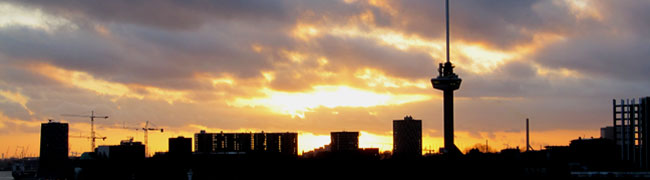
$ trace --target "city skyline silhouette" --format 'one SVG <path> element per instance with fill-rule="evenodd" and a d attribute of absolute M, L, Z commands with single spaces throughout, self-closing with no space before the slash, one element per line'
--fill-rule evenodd
<path fill-rule="evenodd" d="M 129 148 L 144 145 L 143 162 L 191 159 L 199 164 L 209 164 L 210 160 L 265 159 L 283 159 L 287 152 L 295 159 L 385 159 L 389 165 L 398 146 L 408 149 L 408 157 L 443 162 L 455 160 L 448 155 L 453 151 L 462 160 L 489 162 L 499 159 L 533 162 L 548 162 L 538 153 L 582 154 L 569 161 L 580 161 L 588 169 L 608 169 L 600 162 L 590 162 L 587 157 L 610 152 L 578 153 L 593 147 L 616 147 L 616 159 L 605 159 L 622 167 L 644 169 L 646 151 L 644 102 L 650 91 L 650 57 L 648 29 L 649 2 L 573 1 L 454 1 L 446 7 L 444 0 L 399 2 L 376 0 L 296 1 L 291 0 L 216 2 L 193 1 L 127 2 L 120 1 L 101 3 L 74 0 L 58 3 L 35 1 L 0 1 L 0 52 L 0 153 L 3 159 L 21 159 L 43 156 L 42 124 L 50 121 L 67 125 L 67 156 L 78 159 L 91 152 L 88 157 L 110 159 L 108 154 L 133 153 Z M 187 141 L 179 137 L 192 138 L 191 155 L 168 155 L 169 145 L 176 137 L 184 150 Z M 353 151 L 339 151 L 338 137 L 347 137 L 345 131 L 356 135 Z M 206 149 L 197 150 L 197 133 L 209 133 Z M 421 143 L 396 143 L 397 134 L 414 137 Z M 397 126 L 402 119 L 419 119 L 420 125 Z M 626 115 L 638 117 L 625 121 Z M 613 142 L 600 141 L 601 137 Z"/>

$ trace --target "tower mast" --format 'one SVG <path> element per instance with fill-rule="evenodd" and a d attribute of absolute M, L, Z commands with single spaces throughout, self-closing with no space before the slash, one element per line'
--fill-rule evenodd
<path fill-rule="evenodd" d="M 449 28 L 449 2 L 450 1 L 446 0 L 445 6 L 446 24 L 446 62 L 449 63 L 450 63 L 450 48 Z"/>
<path fill-rule="evenodd" d="M 438 72 L 439 74 L 436 78 L 432 78 L 431 81 L 434 89 L 443 90 L 443 105 L 444 119 L 443 123 L 444 129 L 444 153 L 455 154 L 460 154 L 460 152 L 457 148 L 454 143 L 453 113 L 453 91 L 459 89 L 461 83 L 461 79 L 452 71 L 454 67 L 450 61 L 450 57 L 449 18 L 449 0 L 446 0 L 445 4 L 446 26 L 446 62 L 439 64 Z"/>

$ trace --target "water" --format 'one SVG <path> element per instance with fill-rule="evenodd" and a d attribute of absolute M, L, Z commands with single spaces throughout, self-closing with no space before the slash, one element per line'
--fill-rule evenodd
<path fill-rule="evenodd" d="M 0 171 L 0 180 L 13 180 L 12 173 L 11 171 Z"/>

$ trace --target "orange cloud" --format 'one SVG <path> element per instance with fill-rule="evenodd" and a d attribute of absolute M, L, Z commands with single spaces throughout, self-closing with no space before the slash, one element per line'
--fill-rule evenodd
<path fill-rule="evenodd" d="M 9 100 L 10 101 L 20 104 L 24 109 L 28 111 L 30 115 L 33 115 L 34 113 L 33 111 L 29 109 L 26 105 L 29 100 L 29 97 L 25 96 L 19 92 L 13 92 L 5 90 L 0 90 L 0 96 L 1 96 Z"/>
<path fill-rule="evenodd" d="M 157 87 L 134 84 L 125 84 L 98 79 L 86 72 L 63 69 L 49 64 L 39 63 L 41 64 L 36 64 L 30 67 L 33 71 L 62 83 L 83 89 L 89 90 L 101 95 L 105 95 L 112 96 L 116 98 L 123 98 L 121 97 L 141 99 L 147 98 L 163 100 L 171 104 L 175 102 L 193 102 L 192 100 L 185 97 L 186 92 L 163 89 Z"/>
<path fill-rule="evenodd" d="M 374 87 L 381 86 L 379 87 L 402 88 L 411 88 L 413 87 L 421 89 L 428 89 L 429 83 L 425 79 L 418 81 L 411 81 L 406 79 L 398 78 L 391 77 L 380 71 L 373 69 L 365 68 L 367 69 L 360 70 L 355 73 L 355 77 L 362 80 L 366 82 L 369 87 Z"/>

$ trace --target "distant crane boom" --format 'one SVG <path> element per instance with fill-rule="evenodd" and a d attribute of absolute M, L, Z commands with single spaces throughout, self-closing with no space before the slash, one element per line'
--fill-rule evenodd
<path fill-rule="evenodd" d="M 91 115 L 85 115 L 67 114 L 61 114 L 61 116 L 72 117 L 85 117 L 90 118 L 91 122 L 91 136 L 89 137 L 91 140 L 91 148 L 90 152 L 94 151 L 95 147 L 95 142 L 98 137 L 96 137 L 96 134 L 94 130 L 94 119 L 97 118 L 101 118 L 106 119 L 109 117 L 107 116 L 94 115 L 94 111 L 91 111 Z M 105 140 L 105 137 L 104 138 Z"/>
<path fill-rule="evenodd" d="M 69 138 L 81 138 L 92 139 L 92 137 L 88 136 L 83 136 L 79 135 L 81 136 L 69 136 Z M 107 137 L 103 136 L 97 136 L 94 138 L 99 139 L 103 140 L 103 141 L 107 139 Z"/>
<path fill-rule="evenodd" d="M 144 136 L 145 152 L 146 156 L 149 156 L 149 152 L 148 150 L 149 146 L 148 141 L 148 132 L 151 131 L 157 131 L 159 130 L 162 134 L 164 131 L 164 129 L 160 128 L 155 128 L 149 127 L 150 122 L 148 121 L 146 121 L 144 127 L 139 127 L 141 128 L 135 127 L 122 127 L 125 129 L 140 130 L 141 130 L 144 132 Z"/>

